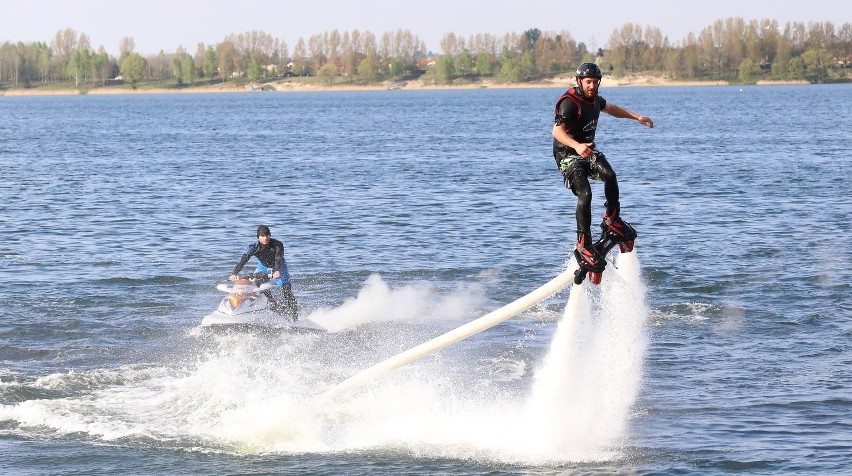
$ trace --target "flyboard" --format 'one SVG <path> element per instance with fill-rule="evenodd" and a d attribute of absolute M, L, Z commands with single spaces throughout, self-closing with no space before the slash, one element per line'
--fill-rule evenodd
<path fill-rule="evenodd" d="M 360 372 L 329 389 L 319 396 L 321 401 L 334 398 L 349 390 L 375 379 L 403 365 L 447 347 L 452 344 L 478 333 L 519 314 L 574 282 L 575 267 L 573 266 L 539 288 L 516 300 L 475 320 L 390 358 Z"/>
<path fill-rule="evenodd" d="M 637 236 L 636 230 L 628 223 L 622 221 L 617 228 L 610 228 L 605 223 L 601 223 L 602 232 L 599 240 L 595 242 L 593 246 L 596 252 L 601 258 L 597 264 L 591 265 L 581 257 L 579 250 L 575 249 L 574 254 L 579 267 L 574 273 L 574 284 L 581 284 L 587 275 L 593 284 L 599 284 L 601 281 L 601 276 L 606 266 L 606 256 L 615 246 L 619 246 L 621 253 L 633 252 L 634 242 Z"/>

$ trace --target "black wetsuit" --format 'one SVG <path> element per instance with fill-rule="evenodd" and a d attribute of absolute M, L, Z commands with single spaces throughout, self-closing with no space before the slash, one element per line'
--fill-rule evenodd
<path fill-rule="evenodd" d="M 280 285 L 287 285 L 291 284 L 287 265 L 284 259 L 284 247 L 282 242 L 270 237 L 268 245 L 263 245 L 258 241 L 253 243 L 246 248 L 240 260 L 235 267 L 232 274 L 236 275 L 244 266 L 249 260 L 253 256 L 257 257 L 261 264 L 265 267 L 271 269 L 272 272 L 279 271 L 282 280 Z"/>
<path fill-rule="evenodd" d="M 271 238 L 268 244 L 264 245 L 257 241 L 247 247 L 232 274 L 237 275 L 253 255 L 261 264 L 257 267 L 265 273 L 271 274 L 278 270 L 280 277 L 272 280 L 277 284 L 280 291 L 274 294 L 268 291 L 263 291 L 270 301 L 270 308 L 279 313 L 286 313 L 294 320 L 298 320 L 298 305 L 292 290 L 291 282 L 286 261 L 284 257 L 284 247 L 281 241 Z"/>
<path fill-rule="evenodd" d="M 589 178 L 603 181 L 605 185 L 606 206 L 609 213 L 619 208 L 619 191 L 616 175 L 603 153 L 597 151 L 594 143 L 596 130 L 600 112 L 606 105 L 606 100 L 599 95 L 590 100 L 586 98 L 575 88 L 571 88 L 557 100 L 555 111 L 555 124 L 559 125 L 575 140 L 581 143 L 592 143 L 593 156 L 587 159 L 579 156 L 573 148 L 563 144 L 554 138 L 553 143 L 553 154 L 559 168 L 563 175 L 565 186 L 570 188 L 578 198 L 576 213 L 578 232 L 590 236 L 592 194 Z"/>

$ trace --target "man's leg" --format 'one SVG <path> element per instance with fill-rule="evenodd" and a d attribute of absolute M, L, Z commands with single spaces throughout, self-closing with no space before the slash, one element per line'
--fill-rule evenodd
<path fill-rule="evenodd" d="M 594 247 L 590 230 L 592 193 L 590 184 L 586 173 L 583 167 L 576 167 L 568 171 L 565 175 L 566 185 L 569 185 L 573 193 L 577 196 L 576 217 L 578 237 L 576 247 L 577 252 L 575 255 L 580 263 L 592 267 L 597 267 L 601 259 Z"/>
<path fill-rule="evenodd" d="M 267 307 L 271 310 L 275 312 L 280 314 L 281 305 L 280 302 L 281 301 L 280 296 L 277 296 L 278 293 L 272 290 L 268 289 L 261 292 L 267 299 Z"/>
<path fill-rule="evenodd" d="M 572 183 L 572 189 L 577 197 L 577 203 L 575 213 L 576 217 L 578 238 L 584 236 L 588 237 L 588 243 L 592 242 L 590 229 L 591 219 L 591 211 L 592 193 L 590 184 L 588 179 L 585 175 L 577 174 Z"/>
<path fill-rule="evenodd" d="M 290 284 L 286 284 L 281 288 L 282 302 L 282 309 L 293 321 L 297 321 L 299 313 L 298 309 L 298 305 Z"/>
<path fill-rule="evenodd" d="M 604 214 L 603 223 L 609 230 L 620 236 L 625 235 L 625 229 L 628 225 L 621 219 L 620 214 L 619 188 L 616 174 L 602 153 L 598 153 L 593 161 L 592 168 L 596 178 L 604 181 L 604 188 L 606 200 L 605 206 L 606 210 Z"/>
<path fill-rule="evenodd" d="M 604 182 L 604 189 L 606 201 L 605 206 L 607 215 L 613 215 L 617 216 L 620 207 L 619 200 L 620 192 L 616 174 L 603 153 L 597 152 L 591 161 L 591 176 Z"/>

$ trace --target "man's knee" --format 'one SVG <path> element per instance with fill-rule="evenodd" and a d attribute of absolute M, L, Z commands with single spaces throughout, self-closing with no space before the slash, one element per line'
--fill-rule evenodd
<path fill-rule="evenodd" d="M 617 180 L 616 173 L 603 154 L 597 154 L 592 162 L 592 168 L 596 177 L 605 182 Z"/>
<path fill-rule="evenodd" d="M 608 167 L 600 167 L 597 172 L 600 179 L 606 183 L 617 183 L 617 177 L 616 173 L 612 168 Z"/>
<path fill-rule="evenodd" d="M 577 197 L 579 202 L 584 203 L 591 203 L 592 197 L 592 193 L 591 186 L 588 180 L 583 175 L 574 179 L 571 184 L 571 189 Z"/>
<path fill-rule="evenodd" d="M 592 200 L 592 192 L 590 187 L 578 187 L 578 189 L 575 189 L 575 194 L 578 198 L 578 202 L 586 204 L 590 204 Z"/>

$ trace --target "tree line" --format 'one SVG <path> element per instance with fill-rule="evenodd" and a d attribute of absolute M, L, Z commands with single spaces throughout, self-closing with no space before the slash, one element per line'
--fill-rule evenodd
<path fill-rule="evenodd" d="M 0 89 L 72 84 L 77 88 L 104 86 L 117 80 L 135 87 L 145 81 L 163 85 L 186 86 L 216 82 L 255 82 L 291 77 L 313 77 L 325 83 L 371 84 L 386 80 L 398 81 L 417 77 L 435 84 L 450 84 L 484 78 L 502 82 L 523 82 L 572 72 L 580 62 L 594 61 L 616 78 L 633 73 L 654 73 L 678 80 L 726 80 L 747 83 L 760 79 L 826 81 L 850 78 L 845 69 L 852 66 L 852 23 L 837 26 L 830 22 L 791 22 L 781 26 L 774 20 L 751 20 L 734 17 L 716 21 L 697 34 L 691 33 L 681 42 L 672 43 L 659 28 L 628 23 L 614 30 L 604 48 L 590 51 L 585 43 L 575 41 L 569 31 L 543 32 L 536 28 L 500 36 L 484 33 L 464 37 L 450 32 L 442 37 L 438 54 L 427 50 L 422 40 L 409 30 L 388 31 L 378 36 L 368 31 L 332 31 L 299 38 L 291 51 L 287 42 L 261 30 L 229 35 L 214 45 L 198 43 L 193 54 L 181 46 L 174 52 L 143 56 L 136 52 L 133 37 L 121 38 L 118 58 L 107 54 L 103 46 L 93 50 L 88 36 L 69 28 L 58 32 L 50 42 L 16 43 L 6 42 L 0 45 Z"/>
<path fill-rule="evenodd" d="M 606 59 L 616 75 L 645 70 L 660 72 L 677 79 L 700 79 L 739 81 L 745 83 L 753 82 L 759 79 L 825 81 L 849 76 L 843 69 L 852 67 L 852 23 L 845 23 L 838 27 L 831 22 L 789 22 L 782 27 L 774 20 L 759 20 L 746 21 L 738 16 L 716 21 L 696 35 L 692 33 L 674 47 L 658 28 L 627 24 L 615 30 L 609 39 Z"/>

